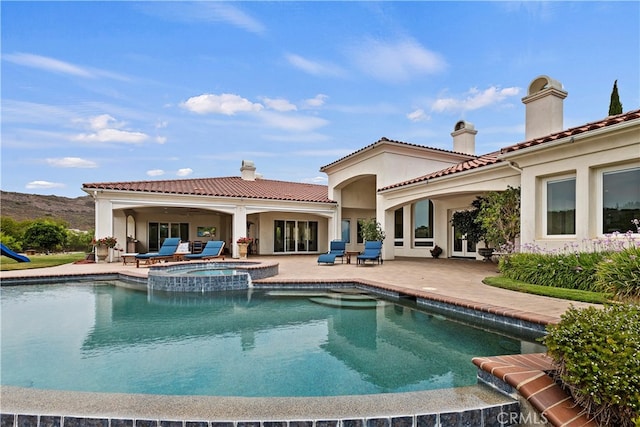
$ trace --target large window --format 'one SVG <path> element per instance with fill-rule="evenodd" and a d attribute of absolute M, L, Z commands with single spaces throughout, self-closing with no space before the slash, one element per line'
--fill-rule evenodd
<path fill-rule="evenodd" d="M 318 248 L 318 223 L 314 221 L 275 220 L 274 223 L 274 252 L 317 252 Z"/>
<path fill-rule="evenodd" d="M 602 174 L 602 229 L 603 233 L 619 232 L 624 233 L 630 230 L 637 233 L 636 225 L 632 224 L 632 219 L 640 219 L 640 168 L 632 168 L 630 169 L 607 171 Z"/>
<path fill-rule="evenodd" d="M 427 199 L 418 202 L 413 205 L 414 238 L 414 246 L 433 246 L 433 238 L 434 237 L 433 228 L 434 221 L 433 214 L 433 203 Z"/>
<path fill-rule="evenodd" d="M 575 234 L 576 202 L 576 181 L 574 176 L 569 178 L 551 179 L 546 181 L 546 235 L 571 235 Z"/>

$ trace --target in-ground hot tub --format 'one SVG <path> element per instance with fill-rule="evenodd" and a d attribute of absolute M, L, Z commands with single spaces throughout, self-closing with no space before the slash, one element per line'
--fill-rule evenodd
<path fill-rule="evenodd" d="M 150 291 L 185 292 L 206 292 L 249 289 L 253 280 L 274 276 L 278 274 L 278 263 L 231 262 L 192 262 L 162 266 L 151 266 L 148 276 L 147 286 Z"/>

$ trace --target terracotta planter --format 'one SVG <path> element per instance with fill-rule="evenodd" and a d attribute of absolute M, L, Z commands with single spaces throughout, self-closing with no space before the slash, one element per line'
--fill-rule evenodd
<path fill-rule="evenodd" d="M 247 259 L 248 245 L 247 243 L 238 243 L 239 253 L 240 259 Z"/>
<path fill-rule="evenodd" d="M 100 262 L 104 262 L 106 259 L 109 253 L 109 248 L 105 245 L 98 245 L 96 248 L 96 255 L 99 263 Z"/>

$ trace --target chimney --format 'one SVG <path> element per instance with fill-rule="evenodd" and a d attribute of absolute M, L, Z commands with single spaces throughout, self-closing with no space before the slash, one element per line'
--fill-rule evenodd
<path fill-rule="evenodd" d="M 563 100 L 567 97 L 568 93 L 563 88 L 561 83 L 547 76 L 543 75 L 534 79 L 529 86 L 527 96 L 521 100 L 526 105 L 525 130 L 525 140 L 529 140 L 538 138 L 552 134 L 563 130 Z"/>
<path fill-rule="evenodd" d="M 242 163 L 240 170 L 241 172 L 241 178 L 244 180 L 251 181 L 255 181 L 256 177 L 255 170 L 256 172 L 256 168 L 253 161 L 245 160 L 243 160 Z"/>
<path fill-rule="evenodd" d="M 473 124 L 462 120 L 456 123 L 454 130 L 451 134 L 453 138 L 453 151 L 460 153 L 463 153 L 471 155 L 475 155 L 475 136 L 478 131 L 476 131 Z"/>

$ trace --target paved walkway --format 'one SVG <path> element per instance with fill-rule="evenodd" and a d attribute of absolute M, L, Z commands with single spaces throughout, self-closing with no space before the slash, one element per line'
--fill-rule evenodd
<path fill-rule="evenodd" d="M 264 280 L 269 282 L 294 281 L 361 280 L 389 288 L 401 288 L 415 294 L 473 307 L 493 307 L 496 311 L 508 314 L 516 312 L 526 318 L 544 323 L 557 321 L 561 315 L 572 305 L 576 307 L 585 307 L 589 304 L 527 294 L 505 290 L 485 285 L 481 281 L 486 277 L 498 274 L 496 264 L 472 260 L 427 258 L 423 259 L 405 258 L 385 261 L 383 265 L 372 265 L 360 266 L 353 264 L 317 265 L 317 256 L 305 255 L 301 256 L 262 256 L 250 257 L 249 261 L 274 261 L 279 263 L 279 276 Z M 146 276 L 148 268 L 137 268 L 133 265 L 124 266 L 120 263 L 101 263 L 99 264 L 73 264 L 41 269 L 0 272 L 0 281 L 4 278 L 118 272 Z"/>

